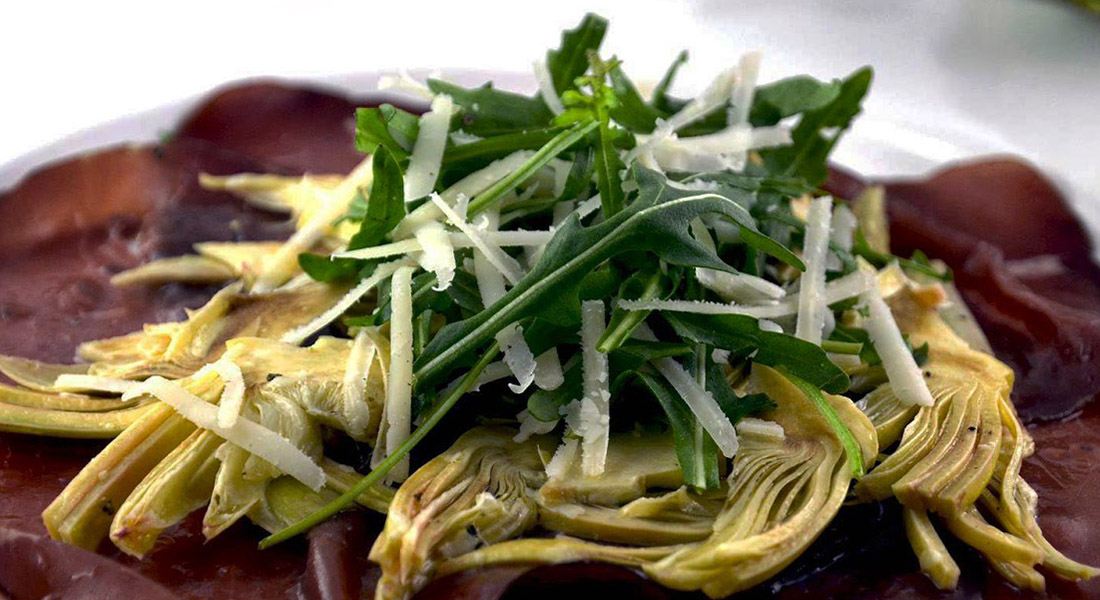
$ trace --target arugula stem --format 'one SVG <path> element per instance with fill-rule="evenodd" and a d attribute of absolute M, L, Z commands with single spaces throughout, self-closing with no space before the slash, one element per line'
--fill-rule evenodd
<path fill-rule="evenodd" d="M 284 529 L 261 540 L 259 547 L 265 549 L 297 536 L 320 524 L 353 504 L 360 495 L 381 481 L 383 477 L 415 447 L 442 419 L 457 402 L 473 385 L 478 377 L 499 353 L 499 343 L 493 342 L 476 364 L 472 367 L 443 401 L 437 405 L 417 429 L 373 470 L 338 498 L 300 521 Z"/>
<path fill-rule="evenodd" d="M 819 388 L 794 374 L 781 365 L 776 370 L 798 388 L 801 392 L 807 396 L 825 419 L 836 435 L 845 451 L 853 478 L 859 479 L 865 474 L 862 451 L 857 441 Z"/>
<path fill-rule="evenodd" d="M 505 194 L 533 175 L 557 156 L 598 127 L 598 123 L 594 121 L 582 121 L 555 136 L 529 159 L 521 165 L 515 171 L 491 186 L 472 200 L 468 207 L 468 215 L 473 216 L 487 209 L 501 198 Z"/>
<path fill-rule="evenodd" d="M 630 311 L 623 313 L 622 319 L 615 323 L 605 331 L 597 346 L 597 350 L 602 353 L 607 354 L 619 348 L 632 334 L 637 327 L 647 318 L 651 311 Z M 654 272 L 646 282 L 646 286 L 637 300 L 645 301 L 654 299 L 659 295 L 661 288 L 661 276 L 660 272 Z"/>
<path fill-rule="evenodd" d="M 834 340 L 824 340 L 821 344 L 822 349 L 827 352 L 838 354 L 857 355 L 861 353 L 863 345 L 857 342 L 846 342 Z"/>

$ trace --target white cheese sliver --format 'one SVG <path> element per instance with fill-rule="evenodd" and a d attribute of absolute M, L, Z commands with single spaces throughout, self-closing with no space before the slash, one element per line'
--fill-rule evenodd
<path fill-rule="evenodd" d="M 500 247 L 538 247 L 546 244 L 553 237 L 554 231 L 550 230 L 509 230 L 505 231 L 491 231 L 483 232 L 483 239 Z M 331 255 L 335 258 L 348 258 L 368 260 L 408 254 L 423 251 L 424 247 L 418 239 L 411 238 L 395 242 L 357 250 L 337 252 Z M 453 249 L 462 249 L 474 247 L 474 243 L 463 232 L 446 232 L 450 244 Z M 435 222 L 429 220 L 428 224 Z"/>
<path fill-rule="evenodd" d="M 715 442 L 722 454 L 728 458 L 734 457 L 739 445 L 736 430 L 711 394 L 685 371 L 681 365 L 671 358 L 665 357 L 653 362 L 655 367 L 673 387 L 686 403 L 698 421 Z"/>
<path fill-rule="evenodd" d="M 276 432 L 246 418 L 239 418 L 232 427 L 223 427 L 218 423 L 217 408 L 176 383 L 159 376 L 152 376 L 132 393 L 148 393 L 169 405 L 183 417 L 200 428 L 210 430 L 220 437 L 269 462 L 282 472 L 294 478 L 314 491 L 319 491 L 326 481 L 325 473 L 314 460 L 291 442 Z"/>
<path fill-rule="evenodd" d="M 473 198 L 513 172 L 534 155 L 534 151 L 523 150 L 513 153 L 492 163 L 480 170 L 472 173 L 440 193 L 441 198 L 450 205 L 457 202 L 459 195 Z M 435 204 L 428 202 L 411 211 L 395 228 L 392 234 L 393 240 L 401 240 L 412 236 L 415 228 L 427 222 L 438 220 L 444 215 Z"/>
<path fill-rule="evenodd" d="M 524 393 L 535 380 L 535 374 L 537 367 L 537 363 L 533 354 L 522 335 L 522 328 L 514 324 L 506 327 L 499 332 L 496 338 L 502 347 L 504 355 L 504 361 L 508 366 L 512 373 L 516 376 L 517 382 L 508 384 L 509 389 L 514 393 L 519 394 Z"/>
<path fill-rule="evenodd" d="M 531 436 L 548 434 L 555 429 L 561 419 L 555 419 L 551 421 L 542 421 L 530 415 L 528 411 L 525 409 L 517 414 L 517 419 L 520 425 L 518 433 L 513 437 L 513 441 L 520 443 L 527 441 Z"/>
<path fill-rule="evenodd" d="M 853 244 L 854 232 L 858 225 L 858 220 L 852 211 L 845 204 L 839 204 L 834 208 L 832 219 L 830 237 L 830 242 L 842 250 L 850 251 Z M 842 266 L 839 257 L 834 253 L 830 252 L 828 256 L 827 268 L 831 270 L 839 270 Z"/>
<path fill-rule="evenodd" d="M 218 424 L 222 427 L 230 427 L 234 426 L 240 415 L 243 406 L 245 386 L 242 372 L 238 365 L 228 359 L 223 358 L 204 366 L 196 372 L 195 376 L 201 376 L 211 372 L 216 373 L 223 382 L 224 386 L 222 394 L 218 404 L 217 414 Z"/>
<path fill-rule="evenodd" d="M 550 461 L 546 464 L 545 469 L 548 478 L 553 479 L 560 479 L 565 476 L 569 468 L 575 461 L 579 443 L 579 440 L 575 438 L 566 438 L 558 448 Z"/>
<path fill-rule="evenodd" d="M 724 314 L 752 316 L 761 319 L 772 319 L 797 314 L 800 294 L 791 294 L 772 304 L 740 305 L 703 301 L 669 300 L 618 300 L 618 307 L 632 311 L 651 310 L 720 315 Z M 826 284 L 823 295 L 826 306 L 860 295 L 875 286 L 875 279 L 873 275 L 860 271 L 856 271 Z"/>
<path fill-rule="evenodd" d="M 404 258 L 394 261 L 378 265 L 370 276 L 362 280 L 330 308 L 307 323 L 286 333 L 279 339 L 284 343 L 301 344 L 304 340 L 336 319 L 357 302 L 366 294 L 387 278 L 391 276 L 398 268 L 410 266 L 416 263 L 412 259 Z"/>
<path fill-rule="evenodd" d="M 396 75 L 382 75 L 379 79 L 377 87 L 379 91 L 393 90 L 406 93 L 417 96 L 424 99 L 431 100 L 434 95 L 428 86 L 412 78 L 407 71 L 403 69 L 399 69 Z"/>
<path fill-rule="evenodd" d="M 390 358 L 390 370 L 387 383 L 386 412 L 387 427 L 386 434 L 386 454 L 390 456 L 411 434 L 411 410 L 413 379 L 412 374 L 413 352 L 413 317 L 411 279 L 415 268 L 402 266 L 394 272 L 391 283 Z M 409 463 L 407 456 L 389 472 L 389 478 L 394 481 L 403 481 L 409 475 Z"/>
<path fill-rule="evenodd" d="M 598 476 L 604 472 L 610 432 L 610 405 L 608 357 L 596 348 L 606 328 L 605 305 L 601 300 L 590 300 L 582 303 L 582 327 L 581 331 L 582 351 L 583 395 L 580 410 L 580 425 L 582 440 L 582 470 L 586 476 Z"/>
<path fill-rule="evenodd" d="M 140 384 L 139 382 L 122 379 L 80 374 L 61 374 L 56 379 L 53 385 L 53 389 L 60 392 L 103 392 L 119 394 L 125 394 Z"/>
<path fill-rule="evenodd" d="M 799 300 L 795 336 L 815 344 L 820 344 L 825 324 L 825 312 L 829 310 L 824 292 L 826 264 L 832 209 L 832 197 L 825 196 L 812 200 L 809 211 L 803 245 L 803 260 L 807 268 L 800 278 Z"/>
<path fill-rule="evenodd" d="M 452 99 L 446 95 L 439 95 L 434 97 L 431 103 L 430 111 L 421 116 L 419 120 L 419 130 L 405 174 L 404 189 L 406 202 L 420 198 L 432 192 L 440 171 L 450 123 L 454 110 Z"/>
<path fill-rule="evenodd" d="M 501 273 L 513 286 L 523 277 L 523 269 L 515 259 L 503 252 L 500 247 L 489 242 L 482 233 L 476 229 L 457 213 L 437 194 L 432 194 L 430 197 L 433 204 L 438 207 L 442 214 L 449 220 L 469 238 L 476 249 L 480 251 Z"/>
<path fill-rule="evenodd" d="M 728 123 L 737 124 L 747 122 L 752 104 L 762 60 L 761 52 L 755 51 L 744 54 L 739 61 L 739 77 L 732 89 L 731 96 L 731 105 L 728 116 Z"/>
<path fill-rule="evenodd" d="M 554 115 L 560 115 L 565 112 L 565 108 L 559 95 L 554 86 L 552 78 L 546 63 L 545 59 L 540 59 L 533 62 L 533 71 L 539 90 L 539 94 Z"/>
<path fill-rule="evenodd" d="M 714 292 L 720 297 L 728 302 L 746 303 L 780 299 L 786 295 L 785 290 L 778 285 L 762 278 L 742 273 L 735 273 L 706 268 L 696 268 L 696 276 L 700 284 Z"/>
<path fill-rule="evenodd" d="M 372 340 L 370 331 L 364 327 L 356 334 L 347 360 L 343 382 L 343 412 L 349 428 L 349 434 L 356 438 L 360 438 L 365 435 L 370 419 L 370 407 L 366 397 L 366 386 L 371 367 L 375 360 L 377 347 Z"/>
<path fill-rule="evenodd" d="M 447 231 L 440 222 L 429 222 L 417 228 L 414 233 L 416 241 L 423 250 L 416 259 L 421 267 L 427 271 L 434 273 L 436 278 L 435 291 L 441 291 L 449 288 L 455 275 L 456 263 L 454 253 L 454 249 Z"/>
<path fill-rule="evenodd" d="M 554 390 L 561 386 L 564 382 L 564 378 L 563 371 L 558 353 L 556 348 L 551 348 L 535 358 L 536 366 L 534 376 L 534 382 L 537 387 L 544 390 Z"/>
<path fill-rule="evenodd" d="M 934 402 L 920 369 L 913 358 L 887 305 L 876 287 L 865 292 L 862 297 L 869 310 L 869 316 L 864 326 L 879 355 L 894 393 L 901 402 L 908 405 L 931 406 Z"/>

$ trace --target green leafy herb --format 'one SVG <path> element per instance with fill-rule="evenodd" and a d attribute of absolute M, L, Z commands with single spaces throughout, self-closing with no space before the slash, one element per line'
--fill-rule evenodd
<path fill-rule="evenodd" d="M 608 24 L 607 20 L 589 12 L 577 27 L 563 32 L 561 44 L 557 50 L 549 50 L 545 58 L 554 88 L 559 94 L 573 87 L 575 79 L 584 75 L 589 66 L 589 52 L 598 51 L 606 32 Z"/>
<path fill-rule="evenodd" d="M 655 87 L 651 96 L 650 103 L 656 110 L 668 113 L 672 111 L 672 107 L 669 102 L 668 92 L 679 70 L 689 60 L 689 54 L 687 50 L 682 50 L 676 57 L 670 65 L 658 83 Z"/>
<path fill-rule="evenodd" d="M 444 81 L 429 79 L 427 84 L 433 93 L 449 95 L 462 110 L 459 120 L 459 127 L 464 131 L 481 136 L 490 136 L 544 128 L 551 123 L 553 115 L 542 100 L 496 89 L 489 83 L 477 88 L 469 89 Z"/>
<path fill-rule="evenodd" d="M 684 482 L 698 489 L 707 489 L 717 487 L 719 483 L 718 462 L 719 453 L 715 443 L 698 424 L 697 420 L 685 402 L 666 380 L 649 367 L 638 371 L 639 379 L 658 402 L 663 410 L 672 431 L 677 458 L 684 475 Z"/>
<path fill-rule="evenodd" d="M 379 146 L 385 147 L 401 164 L 407 160 L 419 131 L 419 121 L 417 116 L 388 104 L 383 104 L 375 108 L 359 108 L 356 112 L 356 133 L 355 142 L 358 150 L 365 153 L 374 153 Z"/>
<path fill-rule="evenodd" d="M 373 177 L 369 195 L 359 190 L 357 200 L 362 208 L 354 213 L 361 219 L 359 230 L 352 236 L 347 247 L 351 250 L 370 247 L 379 244 L 405 216 L 404 182 L 401 170 L 394 155 L 384 147 L 375 152 L 372 161 Z"/>
<path fill-rule="evenodd" d="M 800 390 L 815 406 L 835 433 L 846 453 L 852 476 L 857 479 L 862 477 L 865 473 L 862 450 L 851 432 L 840 418 L 836 411 L 823 394 L 820 388 L 805 380 L 793 374 L 787 368 L 781 368 L 777 370 Z"/>

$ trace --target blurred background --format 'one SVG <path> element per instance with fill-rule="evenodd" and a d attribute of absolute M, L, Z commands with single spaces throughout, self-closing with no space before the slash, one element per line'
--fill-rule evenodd
<path fill-rule="evenodd" d="M 560 30 L 574 25 L 586 11 L 596 11 L 612 20 L 605 48 L 624 59 L 627 72 L 638 81 L 656 80 L 680 49 L 692 54 L 678 87 L 687 94 L 748 49 L 765 52 L 763 81 L 804 72 L 831 79 L 865 64 L 874 65 L 877 78 L 854 136 L 885 144 L 843 147 L 837 158 L 858 168 L 909 173 L 928 168 L 928 162 L 899 156 L 881 162 L 870 156 L 893 146 L 939 161 L 995 152 L 1020 153 L 1045 167 L 1078 195 L 1078 206 L 1095 223 L 1100 223 L 1100 206 L 1079 199 L 1100 194 L 1100 17 L 1066 0 L 656 0 L 452 1 L 232 0 L 169 3 L 103 0 L 96 2 L 8 2 L 1 8 L 0 81 L 4 81 L 0 115 L 0 165 L 75 131 L 127 114 L 195 95 L 230 80 L 259 76 L 312 78 L 401 67 L 460 68 L 529 72 L 532 60 L 557 43 Z M 155 123 L 162 131 L 172 123 Z"/>

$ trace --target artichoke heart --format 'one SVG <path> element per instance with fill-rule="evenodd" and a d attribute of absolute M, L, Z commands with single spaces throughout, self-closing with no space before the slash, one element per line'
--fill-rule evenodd
<path fill-rule="evenodd" d="M 1033 451 L 1033 443 L 1020 422 L 1009 397 L 1014 379 L 1011 369 L 982 350 L 980 340 L 965 342 L 934 307 L 921 299 L 912 285 L 897 285 L 889 304 L 899 326 L 915 346 L 928 342 L 930 351 L 923 367 L 927 384 L 936 402 L 930 407 L 903 406 L 887 382 L 863 398 L 862 406 L 878 432 L 881 451 L 899 443 L 854 489 L 860 499 L 867 501 L 895 498 L 904 505 L 907 535 L 923 569 L 940 589 L 953 589 L 957 583 L 960 571 L 940 540 L 928 516 L 938 515 L 950 533 L 982 553 L 992 568 L 1017 587 L 1039 591 L 1045 588 L 1045 580 L 1035 567 L 1039 565 L 1068 580 L 1094 577 L 1099 571 L 1066 558 L 1046 541 L 1036 521 L 1036 494 L 1018 474 L 1023 459 Z"/>
<path fill-rule="evenodd" d="M 478 428 L 466 433 L 449 449 L 422 466 L 402 484 L 391 505 L 384 529 L 371 548 L 370 559 L 382 567 L 375 598 L 387 600 L 410 597 L 434 576 L 439 562 L 467 553 L 484 544 L 493 544 L 518 536 L 537 523 L 537 509 L 533 496 L 546 479 L 535 439 L 520 444 L 513 441 L 514 429 Z"/>

